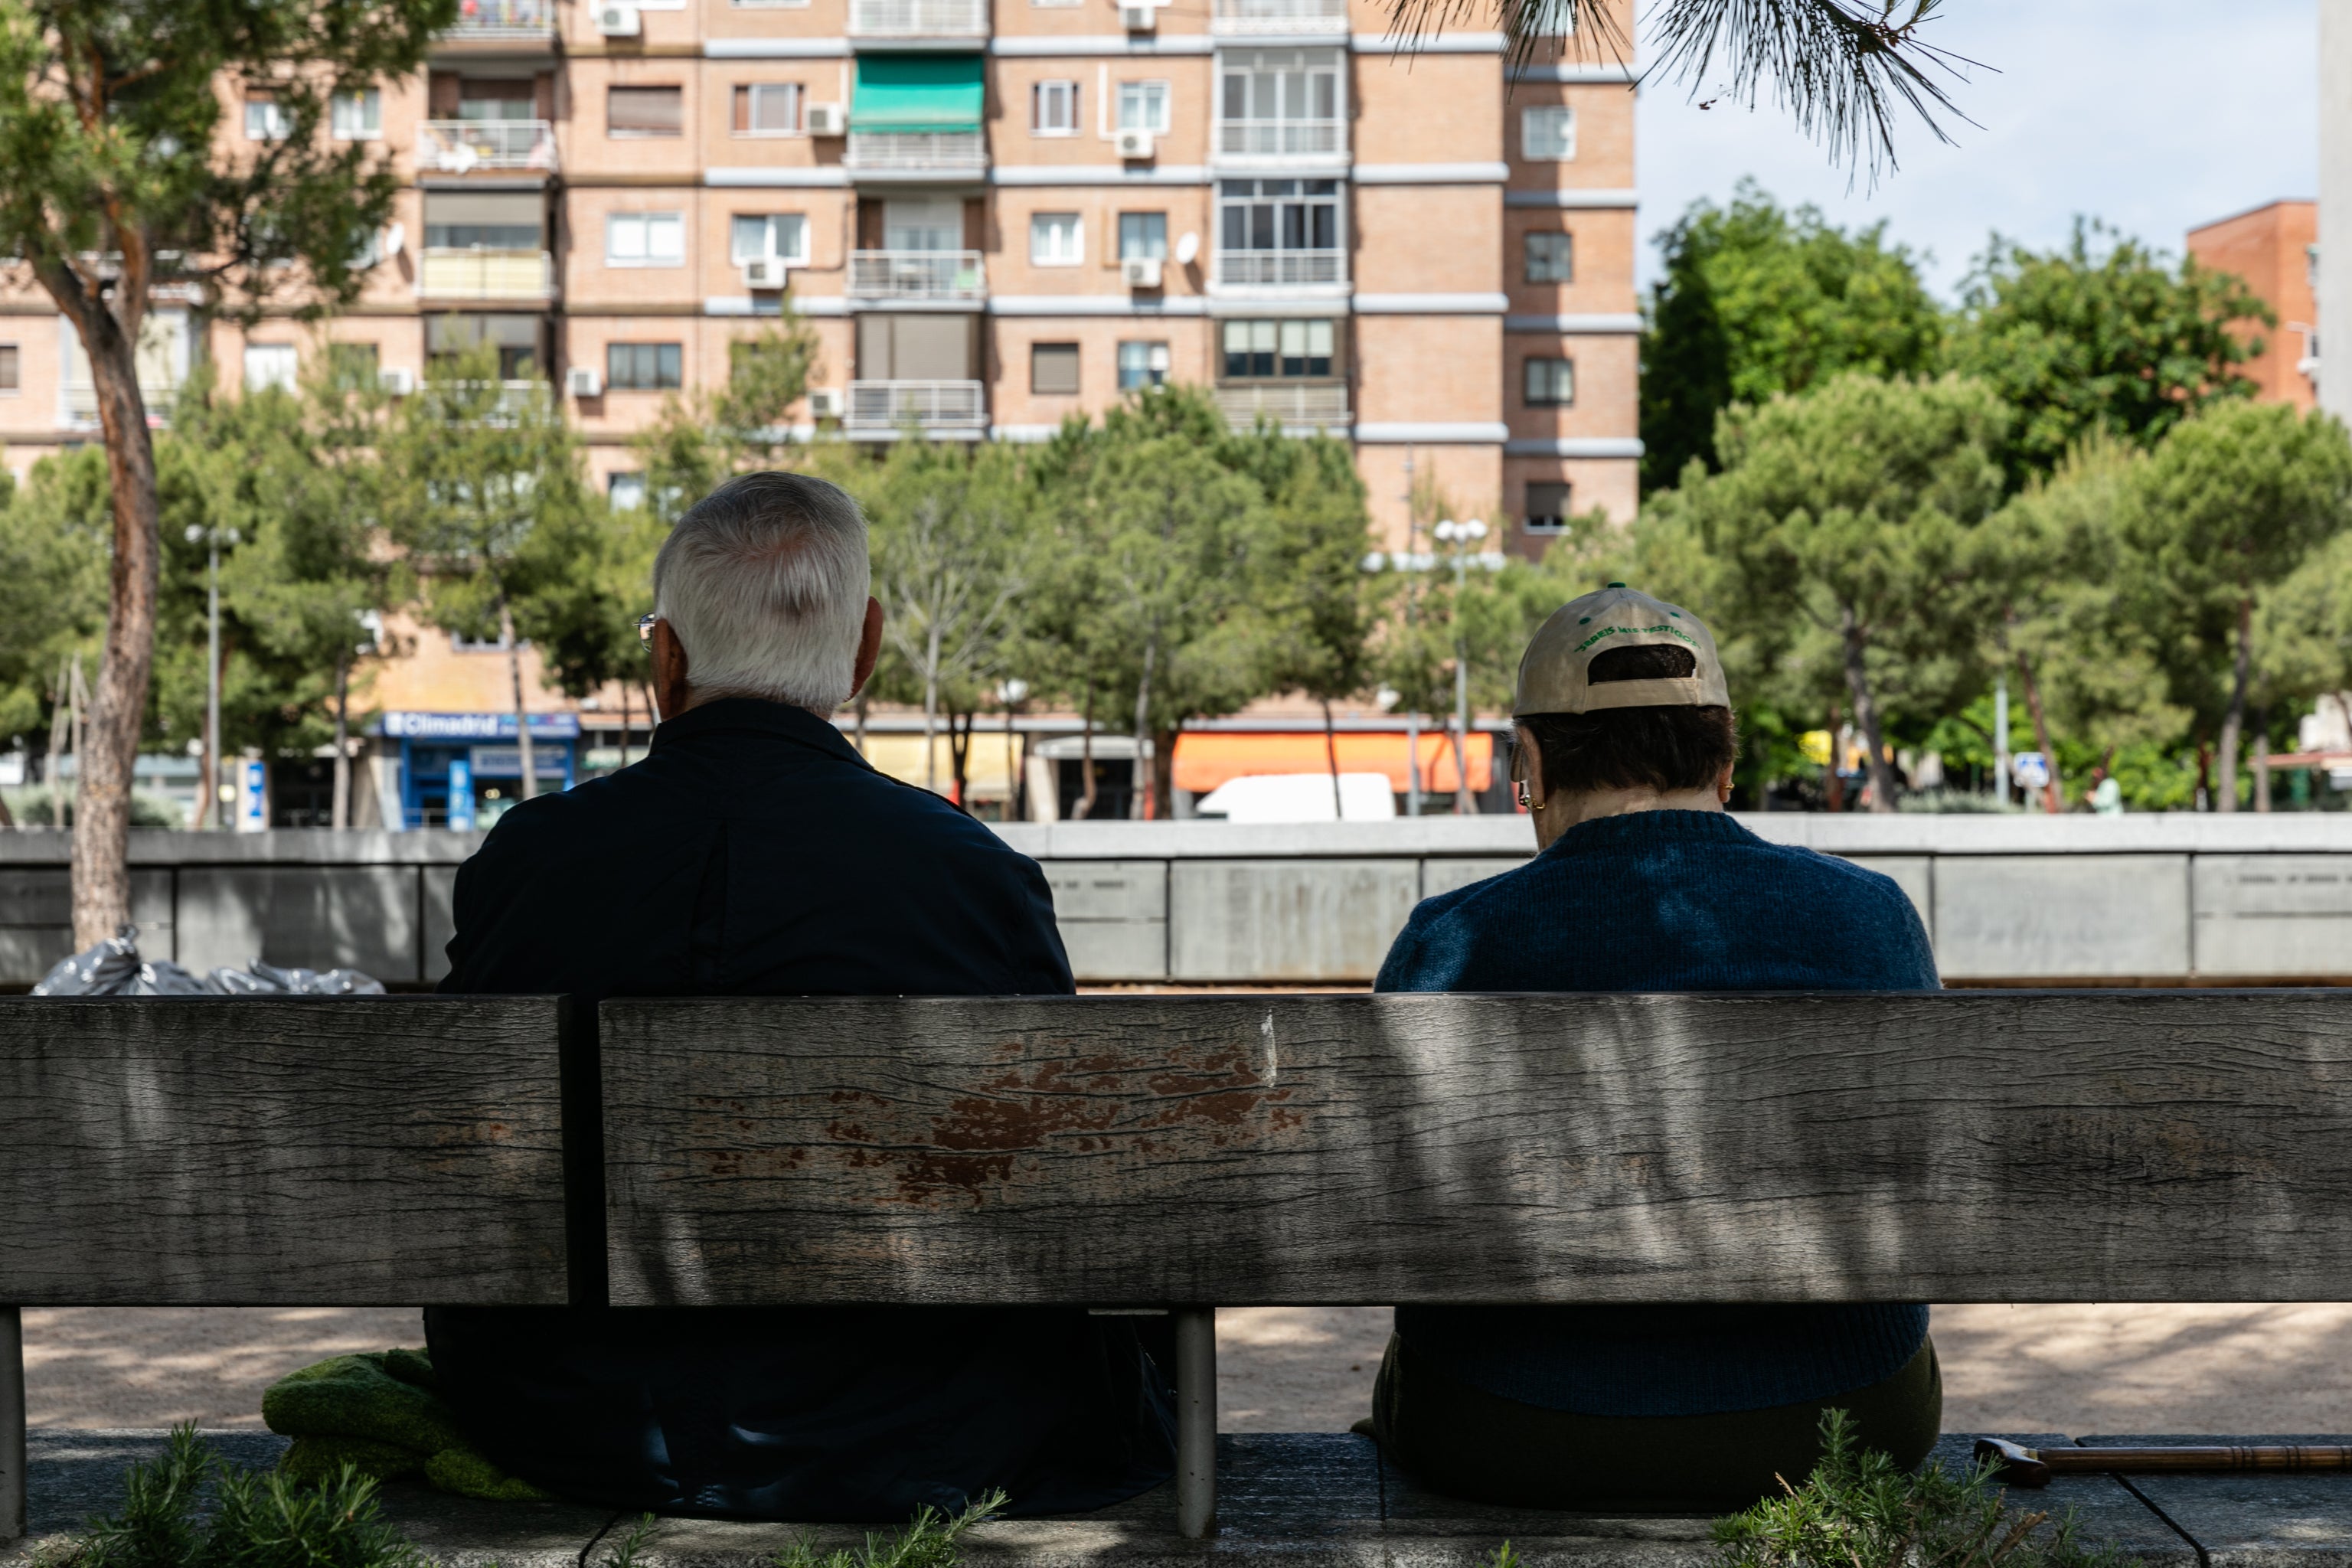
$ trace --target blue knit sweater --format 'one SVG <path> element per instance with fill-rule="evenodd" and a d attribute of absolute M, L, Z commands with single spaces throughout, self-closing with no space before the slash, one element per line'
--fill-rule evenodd
<path fill-rule="evenodd" d="M 1420 903 L 1381 968 L 1377 990 L 1458 992 L 1922 990 L 1940 987 L 1927 938 L 1913 905 L 1890 879 L 1815 852 L 1769 844 L 1719 812 L 1657 811 L 1607 817 L 1574 826 L 1527 866 Z M 1477 1389 L 1544 1408 L 1601 1415 L 1685 1415 L 1789 1405 L 1860 1389 L 1891 1375 L 1917 1352 L 1928 1328 L 1925 1305 L 1570 1308 L 1398 1308 L 1395 1328 L 1412 1348 Z"/>

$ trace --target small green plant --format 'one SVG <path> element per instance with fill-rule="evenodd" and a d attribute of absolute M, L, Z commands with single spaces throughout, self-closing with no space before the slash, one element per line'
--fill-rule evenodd
<path fill-rule="evenodd" d="M 1848 1412 L 1832 1408 L 1822 1416 L 1822 1458 L 1801 1489 L 1781 1481 L 1785 1494 L 1715 1522 L 1721 1568 L 2127 1568 L 2113 1545 L 2092 1550 L 2078 1540 L 2071 1512 L 2053 1523 L 2048 1511 L 2011 1511 L 1990 1463 L 1956 1476 L 1934 1466 L 1915 1473 L 1901 1470 L 1887 1455 L 1858 1446 Z"/>
<path fill-rule="evenodd" d="M 424 1568 L 422 1554 L 381 1517 L 376 1483 L 346 1467 L 335 1480 L 313 1488 L 293 1484 L 276 1472 L 248 1471 L 224 1464 L 189 1425 L 174 1428 L 162 1457 L 127 1468 L 122 1510 L 94 1520 L 74 1547 L 57 1560 L 78 1568 Z"/>
<path fill-rule="evenodd" d="M 999 1489 L 987 1494 L 950 1517 L 923 1506 L 902 1530 L 887 1537 L 868 1533 L 859 1550 L 843 1548 L 820 1555 L 804 1538 L 774 1554 L 775 1568 L 953 1568 L 960 1557 L 959 1542 L 969 1530 L 997 1516 L 1007 1499 Z"/>
<path fill-rule="evenodd" d="M 656 1515 L 647 1512 L 640 1515 L 614 1550 L 607 1556 L 604 1568 L 640 1568 L 640 1554 L 645 1544 L 658 1526 Z"/>

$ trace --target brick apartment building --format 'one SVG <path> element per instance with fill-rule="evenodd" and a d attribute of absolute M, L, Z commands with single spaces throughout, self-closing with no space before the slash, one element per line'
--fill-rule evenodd
<path fill-rule="evenodd" d="M 2241 370 L 2258 385 L 2261 401 L 2288 403 L 2306 412 L 2315 405 L 2318 354 L 2315 291 L 2317 203 L 2307 200 L 2280 200 L 2190 230 L 2187 237 L 2188 254 L 2202 266 L 2241 276 L 2279 318 L 2276 328 L 2260 329 L 2248 324 L 2246 335 L 2262 337 L 2266 347 Z"/>

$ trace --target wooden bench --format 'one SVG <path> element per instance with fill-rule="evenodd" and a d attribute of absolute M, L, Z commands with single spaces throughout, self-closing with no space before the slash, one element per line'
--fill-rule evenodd
<path fill-rule="evenodd" d="M 608 1001 L 594 1026 L 548 998 L 0 1002 L 0 1299 L 24 1304 L 837 1303 L 1075 1304 L 1179 1313 L 1180 1458 L 1174 1522 L 1187 1538 L 1216 1528 L 1213 1307 L 1219 1303 L 2299 1300 L 2352 1297 L 2352 992 L 2063 992 L 1914 995 L 1364 996 Z M 21 1425 L 0 1455 L 5 1533 L 22 1512 Z"/>

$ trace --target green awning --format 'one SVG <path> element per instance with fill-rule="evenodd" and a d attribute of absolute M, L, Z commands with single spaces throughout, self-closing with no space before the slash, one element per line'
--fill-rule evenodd
<path fill-rule="evenodd" d="M 860 132 L 977 132 L 982 128 L 983 103 L 982 58 L 978 55 L 924 54 L 860 56 L 851 116 L 852 128 Z"/>

